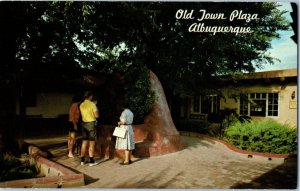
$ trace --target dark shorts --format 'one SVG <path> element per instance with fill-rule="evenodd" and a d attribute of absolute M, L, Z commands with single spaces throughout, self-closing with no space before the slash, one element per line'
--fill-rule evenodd
<path fill-rule="evenodd" d="M 68 127 L 69 132 L 75 132 L 75 133 L 79 131 L 77 130 L 75 130 L 73 122 L 70 122 L 69 120 Z M 75 123 L 77 124 L 77 128 L 79 128 L 79 123 Z"/>
<path fill-rule="evenodd" d="M 96 130 L 96 122 L 82 122 L 82 139 L 85 140 L 95 141 L 97 137 Z"/>

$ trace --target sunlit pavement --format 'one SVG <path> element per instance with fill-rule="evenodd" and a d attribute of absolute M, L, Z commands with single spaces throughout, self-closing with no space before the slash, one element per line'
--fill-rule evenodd
<path fill-rule="evenodd" d="M 258 157 L 249 158 L 245 155 L 233 152 L 220 143 L 215 142 L 193 137 L 189 137 L 183 136 L 183 138 L 188 144 L 188 148 L 178 152 L 156 157 L 146 158 L 135 158 L 132 164 L 124 166 L 119 164 L 122 160 L 117 158 L 111 159 L 95 159 L 101 163 L 90 168 L 88 164 L 81 166 L 79 157 L 73 158 L 67 158 L 66 136 L 57 136 L 52 138 L 34 138 L 25 140 L 49 150 L 54 155 L 53 160 L 76 171 L 84 173 L 85 177 L 85 187 L 90 188 L 179 188 L 183 189 L 194 188 L 207 189 L 212 188 L 219 189 L 242 188 L 269 188 L 296 189 L 297 183 L 297 163 L 296 159 L 289 159 L 285 161 L 282 159 L 276 159 L 268 160 L 268 158 Z"/>

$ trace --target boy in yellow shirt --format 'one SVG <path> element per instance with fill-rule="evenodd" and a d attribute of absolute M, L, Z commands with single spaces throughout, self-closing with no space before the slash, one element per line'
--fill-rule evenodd
<path fill-rule="evenodd" d="M 90 157 L 89 166 L 93 166 L 97 164 L 94 160 L 95 141 L 97 137 L 96 134 L 96 123 L 98 116 L 99 118 L 99 113 L 96 105 L 93 101 L 92 103 L 93 96 L 92 92 L 88 91 L 84 93 L 85 100 L 80 105 L 80 111 L 82 119 L 82 136 L 83 138 L 81 150 L 81 165 L 84 165 L 85 161 L 85 157 L 84 157 L 86 152 L 87 144 L 89 144 L 88 152 Z"/>

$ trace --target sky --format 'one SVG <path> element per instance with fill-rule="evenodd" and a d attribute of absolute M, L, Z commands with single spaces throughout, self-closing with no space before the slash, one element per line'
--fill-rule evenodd
<path fill-rule="evenodd" d="M 275 39 L 271 42 L 272 44 L 272 48 L 268 51 L 271 55 L 273 57 L 277 58 L 281 60 L 281 62 L 277 61 L 272 65 L 270 64 L 265 65 L 263 69 L 258 69 L 255 71 L 264 71 L 277 70 L 286 69 L 297 68 L 297 46 L 294 42 L 290 37 L 295 34 L 294 33 L 292 29 L 288 31 L 280 31 L 280 37 L 279 39 Z M 283 2 L 279 9 L 289 11 L 285 14 L 284 14 L 289 21 L 292 22 L 292 17 L 291 19 L 290 13 L 292 10 L 290 3 L 286 2 Z"/>

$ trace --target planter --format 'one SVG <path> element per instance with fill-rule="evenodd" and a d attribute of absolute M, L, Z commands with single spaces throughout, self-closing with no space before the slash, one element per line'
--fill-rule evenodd
<path fill-rule="evenodd" d="M 98 136 L 97 145 L 95 152 L 95 154 L 101 157 L 102 158 L 112 158 L 116 156 L 119 157 L 123 157 L 124 153 L 124 151 L 115 150 L 115 145 L 116 137 L 112 136 L 115 126 L 111 125 L 100 125 L 98 128 L 98 132 L 99 132 Z M 134 137 L 135 142 L 137 148 L 137 145 L 143 142 L 144 142 L 147 137 L 148 133 L 146 129 L 144 124 L 139 124 L 141 125 L 133 125 Z"/>
<path fill-rule="evenodd" d="M 175 152 L 183 149 L 187 146 L 181 138 L 179 133 L 176 128 L 173 122 L 163 88 L 161 84 L 156 75 L 152 72 L 150 72 L 150 85 L 153 92 L 155 92 L 156 98 L 154 102 L 151 110 L 148 114 L 144 119 L 144 124 L 137 125 L 133 125 L 135 144 L 136 147 L 132 154 L 136 157 L 148 157 L 160 155 Z M 113 157 L 114 153 L 118 156 L 123 155 L 123 151 L 114 151 L 115 137 L 111 137 L 115 126 L 109 125 L 100 125 L 99 129 L 100 131 L 98 140 L 99 144 L 98 151 L 99 155 L 106 157 Z"/>
<path fill-rule="evenodd" d="M 180 131 L 180 134 L 186 136 L 197 137 L 201 138 L 215 141 L 221 143 L 231 150 L 238 153 L 247 155 L 252 157 L 253 156 L 258 156 L 265 157 L 270 159 L 275 158 L 282 158 L 286 159 L 290 157 L 289 156 L 288 154 L 272 154 L 268 153 L 256 152 L 248 151 L 239 149 L 235 147 L 229 143 L 223 140 L 218 139 L 216 138 L 201 134 L 193 132 Z"/>
<path fill-rule="evenodd" d="M 172 133 L 174 134 L 164 132 L 154 131 L 148 125 L 144 124 L 140 124 L 136 125 L 133 125 L 134 136 L 135 144 L 136 149 L 132 152 L 134 157 L 148 157 L 161 155 L 178 151 L 183 149 L 187 146 L 182 141 L 179 133 Z M 98 129 L 99 134 L 97 142 L 98 147 L 96 149 L 96 155 L 105 158 L 112 158 L 115 156 L 120 157 L 124 157 L 124 151 L 120 150 L 115 150 L 115 145 L 116 137 L 112 136 L 115 126 L 109 125 L 100 125 Z"/>
<path fill-rule="evenodd" d="M 59 164 L 42 157 L 37 157 L 36 160 L 37 166 L 40 171 L 40 175 L 41 174 L 46 177 L 36 178 L 9 181 L 1 182 L 0 183 L 0 187 L 3 188 L 62 188 L 79 187 L 84 185 L 84 175 L 80 173 L 81 174 L 79 174 L 64 167 Z"/>

